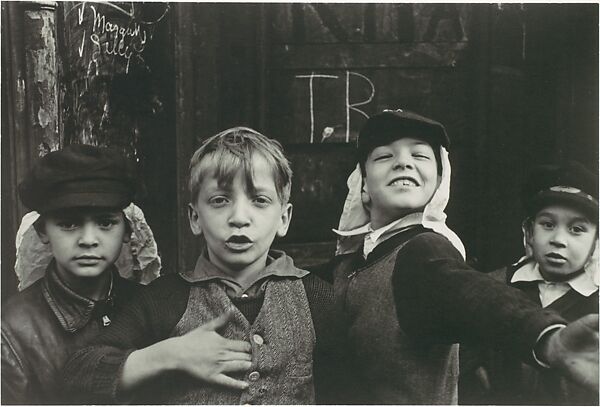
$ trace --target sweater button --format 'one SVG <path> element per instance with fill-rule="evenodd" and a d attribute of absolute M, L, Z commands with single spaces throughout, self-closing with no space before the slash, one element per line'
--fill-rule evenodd
<path fill-rule="evenodd" d="M 253 336 L 253 340 L 256 344 L 261 345 L 264 343 L 264 340 L 260 335 L 256 334 L 254 335 Z"/>
<path fill-rule="evenodd" d="M 248 375 L 250 381 L 258 381 L 260 377 L 260 373 L 256 371 L 254 371 L 250 373 L 249 376 Z"/>

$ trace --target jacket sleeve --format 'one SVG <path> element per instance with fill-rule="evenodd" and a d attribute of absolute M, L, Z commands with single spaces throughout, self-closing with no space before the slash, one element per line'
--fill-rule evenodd
<path fill-rule="evenodd" d="M 424 342 L 465 343 L 488 343 L 497 348 L 509 350 L 525 361 L 531 362 L 532 350 L 541 331 L 549 325 L 566 322 L 556 312 L 542 308 L 519 291 L 469 267 L 462 259 L 458 252 L 445 237 L 432 232 L 418 235 L 406 244 L 398 253 L 392 282 L 399 322 L 409 334 Z"/>
<path fill-rule="evenodd" d="M 113 403 L 119 400 L 118 385 L 123 367 L 130 353 L 167 338 L 184 311 L 187 304 L 187 288 L 176 275 L 158 279 L 146 289 L 141 291 L 120 314 L 116 315 L 111 324 L 101 335 L 91 341 L 89 345 L 73 353 L 63 368 L 63 381 L 67 390 L 74 394 L 74 399 L 86 404 Z"/>
<path fill-rule="evenodd" d="M 1 339 L 1 404 L 28 404 L 31 400 L 32 393 L 29 389 L 30 383 L 29 379 L 30 375 L 27 374 L 21 358 L 19 356 L 17 351 L 10 340 L 10 335 L 2 326 Z"/>

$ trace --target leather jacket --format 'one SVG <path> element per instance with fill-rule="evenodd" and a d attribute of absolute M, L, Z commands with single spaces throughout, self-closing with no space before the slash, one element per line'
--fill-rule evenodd
<path fill-rule="evenodd" d="M 61 384 L 61 369 L 71 352 L 83 346 L 106 326 L 110 324 L 110 320 L 142 286 L 120 277 L 116 269 L 112 270 L 112 286 L 106 300 L 94 301 L 81 296 L 69 288 L 57 275 L 54 260 L 48 267 L 45 276 L 26 289 L 12 297 L 2 306 L 1 345 L 1 404 L 67 404 L 75 398 L 65 392 Z"/>

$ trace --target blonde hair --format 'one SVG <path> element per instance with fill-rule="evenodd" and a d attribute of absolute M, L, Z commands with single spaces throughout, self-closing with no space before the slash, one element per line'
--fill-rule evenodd
<path fill-rule="evenodd" d="M 277 194 L 282 204 L 286 204 L 290 197 L 292 173 L 289 161 L 285 156 L 281 145 L 278 141 L 271 139 L 248 127 L 235 127 L 223 131 L 205 140 L 195 152 L 190 160 L 188 185 L 191 201 L 194 202 L 198 196 L 203 177 L 208 176 L 214 176 L 217 180 L 220 187 L 229 187 L 238 171 L 242 169 L 246 184 L 250 192 L 254 193 L 255 189 L 253 177 L 252 162 L 254 154 L 260 154 L 264 157 L 272 171 Z"/>

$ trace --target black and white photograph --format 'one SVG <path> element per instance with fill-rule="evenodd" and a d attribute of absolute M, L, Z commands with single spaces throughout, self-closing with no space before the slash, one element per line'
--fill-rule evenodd
<path fill-rule="evenodd" d="M 290 2 L 37 1 L 0 1 L 1 81 L 1 325 L 0 405 L 240 405 L 600 405 L 599 316 L 599 3 Z"/>

